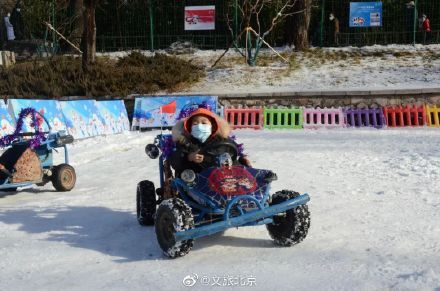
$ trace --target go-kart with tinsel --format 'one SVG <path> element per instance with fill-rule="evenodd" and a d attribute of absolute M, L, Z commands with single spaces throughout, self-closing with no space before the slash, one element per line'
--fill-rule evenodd
<path fill-rule="evenodd" d="M 15 191 L 20 187 L 25 187 L 33 185 L 42 186 L 51 181 L 56 191 L 70 191 L 75 186 L 76 180 L 76 174 L 74 169 L 69 163 L 69 157 L 66 145 L 73 142 L 73 136 L 65 134 L 65 131 L 52 132 L 50 124 L 46 118 L 33 108 L 26 108 L 21 110 L 16 123 L 16 130 L 11 134 L 3 136 L 0 140 L 0 147 L 5 150 L 0 157 L 0 191 Z M 64 148 L 64 163 L 57 165 L 53 165 L 53 151 L 57 152 L 57 148 Z M 30 118 L 30 127 L 33 128 L 33 132 L 21 132 L 26 118 Z M 42 131 L 43 122 L 50 131 Z"/>
<path fill-rule="evenodd" d="M 146 180 L 139 182 L 137 186 L 137 220 L 142 225 L 154 225 L 158 242 L 165 255 L 172 258 L 184 256 L 192 249 L 194 239 L 223 231 L 229 228 L 247 226 L 266 225 L 269 234 L 274 240 L 275 244 L 282 246 L 291 246 L 300 242 L 306 237 L 310 224 L 310 214 L 306 203 L 310 200 L 309 195 L 287 190 L 279 191 L 270 196 L 270 184 L 277 179 L 277 175 L 269 170 L 252 168 L 232 163 L 240 152 L 236 143 L 225 141 L 203 152 L 217 159 L 217 166 L 206 168 L 197 173 L 190 169 L 184 170 L 178 178 L 174 176 L 168 158 L 176 147 L 170 134 L 159 134 L 155 139 L 154 143 L 147 145 L 145 149 L 148 156 L 153 159 L 159 158 L 160 187 L 156 189 L 152 181 Z"/>

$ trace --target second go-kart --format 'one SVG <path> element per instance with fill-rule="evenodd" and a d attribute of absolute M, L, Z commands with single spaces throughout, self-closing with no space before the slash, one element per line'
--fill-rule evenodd
<path fill-rule="evenodd" d="M 218 163 L 217 167 L 209 167 L 198 173 L 188 169 L 183 171 L 179 177 L 173 177 L 172 171 L 168 161 L 166 152 L 171 142 L 171 135 L 161 134 L 156 137 L 154 144 L 147 145 L 146 151 L 150 158 L 159 158 L 160 178 L 160 186 L 157 190 L 151 181 L 145 180 L 137 184 L 137 220 L 142 225 L 154 225 L 158 242 L 165 255 L 174 258 L 186 255 L 191 249 L 195 238 L 206 236 L 234 227 L 265 225 L 270 235 L 276 244 L 282 246 L 291 246 L 300 242 L 306 237 L 310 224 L 310 213 L 306 204 L 310 199 L 308 194 L 300 194 L 293 191 L 283 190 L 270 195 L 270 183 L 278 178 L 272 171 L 252 168 L 233 164 L 234 158 L 239 154 L 235 143 L 223 142 L 205 153 L 216 157 Z"/>
<path fill-rule="evenodd" d="M 66 145 L 72 143 L 74 139 L 71 135 L 67 135 L 64 131 L 52 132 L 51 127 L 47 119 L 37 111 L 28 109 L 33 119 L 34 132 L 21 132 L 21 128 L 17 128 L 16 133 L 6 136 L 7 144 L 6 149 L 0 157 L 0 191 L 16 191 L 18 187 L 25 187 L 33 185 L 42 186 L 51 181 L 56 191 L 69 191 L 74 188 L 76 181 L 76 174 L 74 168 L 69 163 L 68 149 Z M 53 158 L 53 153 L 58 148 L 64 148 L 64 163 L 58 165 L 54 165 Z M 41 133 L 36 120 L 37 118 L 46 124 L 50 131 Z M 20 120 L 27 116 L 20 113 Z"/>

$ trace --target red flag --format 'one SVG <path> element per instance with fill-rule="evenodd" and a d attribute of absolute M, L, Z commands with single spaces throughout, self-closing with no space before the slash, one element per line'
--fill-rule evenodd
<path fill-rule="evenodd" d="M 173 101 L 165 105 L 161 106 L 160 105 L 160 109 L 161 113 L 174 114 L 176 111 L 176 101 Z"/>

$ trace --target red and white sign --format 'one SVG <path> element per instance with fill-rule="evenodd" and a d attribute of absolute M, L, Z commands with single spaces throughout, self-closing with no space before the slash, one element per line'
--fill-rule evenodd
<path fill-rule="evenodd" d="M 185 17 L 184 19 L 185 23 L 185 30 L 215 30 L 215 8 L 214 4 L 209 6 L 185 6 Z"/>

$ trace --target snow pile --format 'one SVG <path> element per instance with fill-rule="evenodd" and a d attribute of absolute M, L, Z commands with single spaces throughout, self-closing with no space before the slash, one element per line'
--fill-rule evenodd
<path fill-rule="evenodd" d="M 200 93 L 211 94 L 273 92 L 294 91 L 325 90 L 352 90 L 402 89 L 440 87 L 440 45 L 392 45 L 384 46 L 329 48 L 320 49 L 314 48 L 306 52 L 294 52 L 288 47 L 278 48 L 279 52 L 288 59 L 289 63 L 283 61 L 268 49 L 263 49 L 255 67 L 249 67 L 245 62 L 245 58 L 232 48 L 215 68 L 210 68 L 224 51 L 220 50 L 197 50 L 193 53 L 176 56 L 203 66 L 206 70 L 206 77 L 191 87 L 185 89 L 183 93 Z M 127 54 L 127 52 L 105 54 L 112 57 L 119 57 Z M 162 54 L 166 51 L 157 51 Z"/>
<path fill-rule="evenodd" d="M 68 193 L 56 193 L 49 184 L 42 188 L 25 189 L 14 195 L 0 193 L 0 290 L 206 290 L 215 283 L 226 287 L 230 278 L 240 280 L 245 278 L 254 280 L 256 285 L 251 290 L 293 289 L 298 290 L 434 290 L 440 287 L 440 191 L 440 130 L 423 128 L 419 129 L 289 131 L 236 131 L 238 141 L 244 143 L 254 165 L 261 168 L 269 168 L 278 174 L 279 180 L 273 183 L 273 192 L 284 189 L 308 192 L 310 196 L 311 229 L 304 241 L 290 248 L 275 247 L 264 226 L 228 230 L 225 234 L 196 239 L 193 250 L 184 258 L 173 260 L 166 259 L 158 245 L 153 227 L 142 227 L 137 224 L 135 213 L 135 199 L 136 185 L 140 180 L 149 179 L 158 184 L 157 160 L 151 160 L 144 154 L 144 148 L 158 132 L 132 133 L 78 141 L 71 147 L 71 161 L 78 174 L 77 187 Z M 184 287 L 182 280 L 194 274 L 198 277 L 193 288 Z"/>

